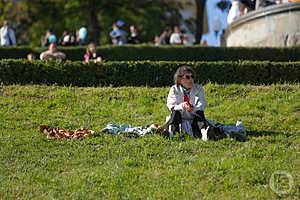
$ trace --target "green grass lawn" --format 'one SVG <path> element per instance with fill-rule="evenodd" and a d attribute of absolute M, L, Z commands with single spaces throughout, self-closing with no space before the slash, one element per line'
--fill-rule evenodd
<path fill-rule="evenodd" d="M 110 122 L 125 123 L 137 126 L 155 123 L 162 124 L 169 113 L 165 104 L 169 88 L 126 87 L 116 88 L 89 88 L 21 85 L 1 86 L 0 105 L 0 199 L 168 199 L 300 199 L 300 84 L 288 84 L 265 86 L 241 85 L 219 85 L 210 83 L 204 86 L 208 105 L 205 113 L 207 118 L 216 122 L 227 124 L 235 124 L 238 119 L 243 122 L 248 135 L 245 141 L 228 138 L 217 141 L 202 142 L 202 140 L 189 137 L 181 138 L 177 136 L 172 140 L 154 134 L 139 138 L 131 138 L 124 136 L 103 135 L 100 130 Z M 46 124 L 56 127 L 74 129 L 87 125 L 89 129 L 95 130 L 97 134 L 82 140 L 73 139 L 49 140 L 39 133 L 39 124 Z"/>

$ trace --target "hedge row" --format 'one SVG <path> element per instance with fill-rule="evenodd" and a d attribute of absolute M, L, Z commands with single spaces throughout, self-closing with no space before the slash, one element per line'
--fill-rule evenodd
<path fill-rule="evenodd" d="M 122 46 L 100 46 L 96 49 L 102 53 L 107 60 L 114 61 L 139 61 L 143 60 L 160 61 L 237 61 L 241 60 L 264 61 L 279 61 L 283 62 L 288 61 L 300 61 L 300 47 L 276 48 L 256 48 L 234 47 L 227 48 L 225 47 L 209 47 L 193 46 L 189 47 L 179 46 L 160 46 L 138 45 L 126 45 Z M 0 48 L 0 59 L 17 58 L 26 58 L 27 53 L 35 53 L 38 57 L 40 53 L 47 48 L 15 47 L 7 47 L 5 48 Z M 83 56 L 86 51 L 86 47 L 60 47 L 60 50 L 66 53 L 68 60 L 76 61 L 83 60 Z"/>
<path fill-rule="evenodd" d="M 117 86 L 167 86 L 173 84 L 173 74 L 179 66 L 186 64 L 192 66 L 196 73 L 196 82 L 206 83 L 210 81 L 219 83 L 260 84 L 283 83 L 283 82 L 296 83 L 300 83 L 300 62 L 287 62 L 283 63 L 273 62 L 256 62 L 250 61 L 226 62 L 222 61 L 218 62 L 168 62 L 164 61 L 156 62 L 147 61 L 115 62 L 111 62 L 95 64 L 95 63 L 72 62 L 38 61 L 30 62 L 22 59 L 16 60 L 9 59 L 9 60 L 4 59 L 0 61 L 0 81 L 4 84 L 51 84 L 81 86 L 106 86 L 110 85 Z"/>

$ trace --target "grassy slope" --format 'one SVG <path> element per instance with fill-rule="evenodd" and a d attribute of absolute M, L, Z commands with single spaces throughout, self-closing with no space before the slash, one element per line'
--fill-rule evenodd
<path fill-rule="evenodd" d="M 88 88 L 45 86 L 1 86 L 0 102 L 0 199 L 20 198 L 29 199 L 81 199 L 110 198 L 172 199 L 176 198 L 195 199 L 273 199 L 279 196 L 270 189 L 270 176 L 278 170 L 284 170 L 293 176 L 293 189 L 288 194 L 280 196 L 289 199 L 299 199 L 300 193 L 299 173 L 300 169 L 300 85 L 245 86 L 241 85 L 225 85 L 207 84 L 205 87 L 208 104 L 206 111 L 207 118 L 220 123 L 235 124 L 236 120 L 242 120 L 249 135 L 246 141 L 242 142 L 229 138 L 218 141 L 201 142 L 201 140 L 187 137 L 183 139 L 176 137 L 174 142 L 157 135 L 150 135 L 137 139 L 120 136 L 103 135 L 99 132 L 108 122 L 127 123 L 134 125 L 142 125 L 163 122 L 168 113 L 165 103 L 169 88 Z M 99 133 L 99 137 L 92 136 L 84 140 L 48 140 L 39 133 L 39 124 L 47 124 L 64 128 L 78 128 L 84 124 Z M 285 178 L 277 177 L 274 184 L 284 191 L 289 187 Z"/>

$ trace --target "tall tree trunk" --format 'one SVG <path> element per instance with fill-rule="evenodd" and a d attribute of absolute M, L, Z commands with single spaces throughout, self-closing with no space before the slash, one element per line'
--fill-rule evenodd
<path fill-rule="evenodd" d="M 99 37 L 100 29 L 98 20 L 97 16 L 96 3 L 98 3 L 94 0 L 89 0 L 88 3 L 89 11 L 88 16 L 89 14 L 89 21 L 91 26 L 92 32 L 92 39 L 95 44 L 98 45 L 99 41 Z"/>
<path fill-rule="evenodd" d="M 204 12 L 206 0 L 195 0 L 196 4 L 196 28 L 195 39 L 196 39 L 195 43 L 198 44 L 200 43 L 202 37 L 203 31 L 204 16 Z"/>

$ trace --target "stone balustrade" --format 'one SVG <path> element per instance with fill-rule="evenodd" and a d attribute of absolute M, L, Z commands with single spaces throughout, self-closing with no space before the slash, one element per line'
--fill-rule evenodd
<path fill-rule="evenodd" d="M 250 12 L 240 17 L 228 26 L 224 35 L 226 40 L 226 46 L 231 47 L 229 46 L 270 47 L 277 47 L 296 46 L 300 46 L 300 2 L 293 3 L 288 3 L 280 4 L 259 9 L 255 11 Z"/>

